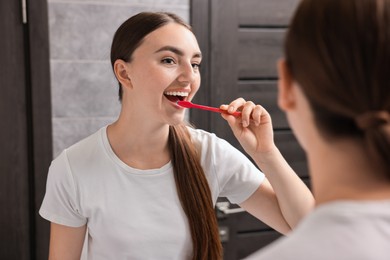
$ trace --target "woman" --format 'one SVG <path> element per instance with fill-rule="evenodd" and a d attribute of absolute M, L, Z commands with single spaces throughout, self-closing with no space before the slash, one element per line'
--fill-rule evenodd
<path fill-rule="evenodd" d="M 368 259 L 383 260 L 390 258 L 390 101 L 390 0 L 303 0 L 299 6 L 289 27 L 285 44 L 285 59 L 279 62 L 279 106 L 286 112 L 290 125 L 307 155 L 316 207 L 298 226 L 289 236 L 282 238 L 263 250 L 253 255 L 248 259 L 328 259 L 341 259 L 345 260 Z M 237 136 L 243 131 L 253 134 L 261 134 L 254 125 L 243 130 L 234 117 L 227 117 Z M 255 145 L 254 140 L 247 140 L 250 148 Z M 240 106 L 245 101 L 239 100 L 233 106 Z"/>
<path fill-rule="evenodd" d="M 192 100 L 200 85 L 199 68 L 202 56 L 197 41 L 189 26 L 172 13 L 140 13 L 125 21 L 118 29 L 114 37 L 111 50 L 112 67 L 119 84 L 119 95 L 122 105 L 118 120 L 78 143 L 67 149 L 53 161 L 49 171 L 47 190 L 40 214 L 51 222 L 50 259 L 76 259 L 80 257 L 85 234 L 88 229 L 88 258 L 93 259 L 221 259 L 222 251 L 214 209 L 217 198 L 222 195 L 281 232 L 286 234 L 311 208 L 314 203 L 310 192 L 281 157 L 271 164 L 281 163 L 268 171 L 272 185 L 250 162 L 247 158 L 224 141 L 209 133 L 187 127 L 183 122 L 185 111 L 176 104 L 177 100 Z M 260 118 L 249 106 L 243 109 L 244 119 L 251 113 L 254 122 L 259 122 Z M 264 127 L 267 135 L 272 136 L 272 128 L 270 124 Z M 274 147 L 271 137 L 266 145 Z"/>

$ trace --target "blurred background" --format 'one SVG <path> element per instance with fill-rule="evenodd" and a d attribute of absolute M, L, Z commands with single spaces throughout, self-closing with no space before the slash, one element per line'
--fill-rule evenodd
<path fill-rule="evenodd" d="M 37 214 L 44 195 L 48 167 L 50 163 L 62 150 L 116 119 L 120 108 L 117 96 L 118 89 L 109 60 L 111 40 L 116 29 L 127 18 L 141 11 L 167 11 L 175 13 L 192 25 L 204 56 L 201 69 L 202 84 L 195 101 L 202 104 L 218 106 L 240 96 L 261 104 L 272 114 L 276 141 L 281 151 L 303 180 L 309 185 L 305 156 L 293 136 L 284 116 L 278 108 L 276 102 L 277 88 L 276 60 L 282 57 L 283 37 L 298 0 L 87 0 L 9 0 L 0 2 L 0 27 L 2 35 L 0 41 L 0 82 L 1 86 L 0 103 L 0 206 L 0 259 L 47 259 L 49 238 L 49 224 Z M 220 234 L 224 245 L 225 259 L 239 259 L 266 245 L 277 238 L 279 234 L 222 198 L 218 201 L 216 212 L 220 226 Z M 218 115 L 196 110 L 190 112 L 188 119 L 198 127 L 215 133 L 240 149 L 226 124 Z"/>

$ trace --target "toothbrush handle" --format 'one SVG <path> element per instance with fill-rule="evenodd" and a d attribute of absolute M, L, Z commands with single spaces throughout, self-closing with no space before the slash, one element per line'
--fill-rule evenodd
<path fill-rule="evenodd" d="M 214 112 L 221 113 L 229 114 L 234 116 L 237 117 L 241 116 L 241 112 L 235 111 L 237 112 L 231 113 L 230 113 L 225 110 L 220 109 L 218 108 L 207 106 L 195 104 L 192 103 L 192 107 L 195 108 L 196 108 L 200 109 Z"/>

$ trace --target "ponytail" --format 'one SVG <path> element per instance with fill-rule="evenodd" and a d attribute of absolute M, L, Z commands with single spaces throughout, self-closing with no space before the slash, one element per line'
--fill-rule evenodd
<path fill-rule="evenodd" d="M 363 132 L 363 136 L 366 147 L 369 155 L 381 171 L 385 173 L 387 178 L 390 180 L 390 166 L 389 162 L 390 154 L 390 115 L 389 111 L 384 110 L 382 111 L 374 111 L 366 112 L 356 117 L 355 121 L 358 128 Z"/>
<path fill-rule="evenodd" d="M 169 137 L 169 147 L 171 154 L 171 158 L 174 170 L 174 176 L 179 197 L 184 211 L 188 219 L 193 245 L 193 260 L 206 260 L 210 259 L 215 260 L 222 259 L 222 246 L 219 238 L 218 225 L 214 210 L 210 189 L 207 180 L 200 162 L 200 157 L 191 140 L 189 132 L 185 125 L 179 125 L 175 126 L 170 126 Z"/>

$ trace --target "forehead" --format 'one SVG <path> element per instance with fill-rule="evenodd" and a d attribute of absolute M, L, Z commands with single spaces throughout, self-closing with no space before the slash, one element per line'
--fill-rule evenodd
<path fill-rule="evenodd" d="M 182 50 L 187 54 L 191 55 L 194 53 L 199 53 L 200 51 L 196 38 L 192 32 L 184 26 L 176 23 L 168 23 L 145 36 L 145 37 L 142 43 L 138 48 L 138 49 L 146 51 L 156 51 L 162 47 L 167 46 L 172 46 Z"/>

